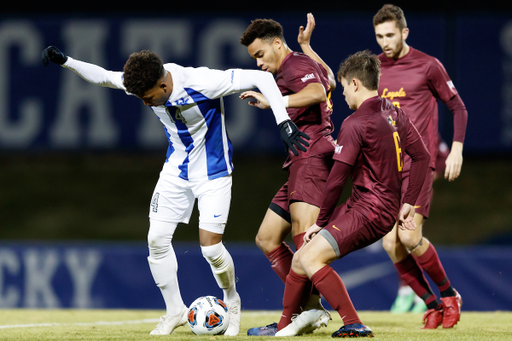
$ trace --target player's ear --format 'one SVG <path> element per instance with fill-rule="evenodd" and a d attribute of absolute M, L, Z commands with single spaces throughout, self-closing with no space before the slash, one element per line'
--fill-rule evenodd
<path fill-rule="evenodd" d="M 277 46 L 275 47 L 277 48 L 281 48 L 283 44 L 284 43 L 280 40 L 282 39 L 280 39 L 276 37 L 275 39 L 274 37 L 273 45 Z"/>
<path fill-rule="evenodd" d="M 402 32 L 402 39 L 405 40 L 407 39 L 409 33 L 409 29 L 407 27 L 403 29 Z"/>

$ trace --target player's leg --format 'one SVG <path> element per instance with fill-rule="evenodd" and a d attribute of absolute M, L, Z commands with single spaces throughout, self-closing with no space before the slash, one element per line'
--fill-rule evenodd
<path fill-rule="evenodd" d="M 291 231 L 290 216 L 288 209 L 287 188 L 286 183 L 277 193 L 273 199 L 258 230 L 255 240 L 256 244 L 265 255 L 270 262 L 273 269 L 284 283 L 291 266 L 291 261 L 294 253 L 284 241 L 286 237 Z"/>
<path fill-rule="evenodd" d="M 187 308 L 183 302 L 178 285 L 177 272 L 178 265 L 172 243 L 172 239 L 178 222 L 188 222 L 192 211 L 193 197 L 186 184 L 180 179 L 170 179 L 170 176 L 163 171 L 154 191 L 150 208 L 150 225 L 148 235 L 149 254 L 148 259 L 149 266 L 154 279 L 162 294 L 166 307 L 166 315 L 162 316 L 159 324 L 150 334 L 155 335 L 168 335 L 176 328 L 186 323 Z"/>
<path fill-rule="evenodd" d="M 198 208 L 200 213 L 199 232 L 201 249 L 203 256 L 210 265 L 214 277 L 218 285 L 223 291 L 223 299 L 227 306 L 230 314 L 230 324 L 224 335 L 230 336 L 234 336 L 239 333 L 241 312 L 241 302 L 240 297 L 236 289 L 235 270 L 233 259 L 228 251 L 222 242 L 222 238 L 228 217 L 231 197 L 231 192 L 232 180 L 231 175 L 217 179 L 199 183 L 194 186 L 194 192 L 198 199 Z"/>

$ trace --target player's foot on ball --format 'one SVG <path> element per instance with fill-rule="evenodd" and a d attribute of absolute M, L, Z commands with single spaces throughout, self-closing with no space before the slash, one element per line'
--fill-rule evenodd
<path fill-rule="evenodd" d="M 335 331 L 332 335 L 333 339 L 335 337 L 345 338 L 350 337 L 374 337 L 372 330 L 368 327 L 364 325 L 357 323 L 353 323 L 355 324 L 350 324 L 342 326 L 339 330 Z"/>
<path fill-rule="evenodd" d="M 444 312 L 443 316 L 442 323 L 443 328 L 452 328 L 460 319 L 462 300 L 460 294 L 454 289 L 456 295 L 454 296 L 441 298 L 443 305 Z"/>
<path fill-rule="evenodd" d="M 443 310 L 429 309 L 425 312 L 425 313 L 423 317 L 423 322 L 424 326 L 420 329 L 435 329 L 440 325 L 442 324 L 443 318 Z"/>
<path fill-rule="evenodd" d="M 304 311 L 300 314 L 298 316 L 292 317 L 292 321 L 289 325 L 282 329 L 277 332 L 275 336 L 293 336 L 305 334 L 310 333 L 317 329 L 327 326 L 328 322 L 331 318 L 329 313 L 325 310 L 312 309 Z"/>
<path fill-rule="evenodd" d="M 238 295 L 238 299 L 233 301 L 225 302 L 230 316 L 230 320 L 229 325 L 224 335 L 229 336 L 237 336 L 239 332 L 240 328 L 241 318 L 241 300 Z"/>
<path fill-rule="evenodd" d="M 161 316 L 160 321 L 154 330 L 150 332 L 150 335 L 168 335 L 172 333 L 177 327 L 185 325 L 187 321 L 188 310 L 186 306 L 184 306 L 179 314 L 174 316 L 168 315 L 168 314 Z"/>
<path fill-rule="evenodd" d="M 275 336 L 275 335 L 278 331 L 277 327 L 277 323 L 273 323 L 264 327 L 255 327 L 251 328 L 247 331 L 247 335 L 252 336 Z"/>

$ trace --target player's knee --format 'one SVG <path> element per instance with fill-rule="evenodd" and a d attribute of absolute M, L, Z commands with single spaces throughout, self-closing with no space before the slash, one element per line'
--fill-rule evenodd
<path fill-rule="evenodd" d="M 420 241 L 421 239 L 421 235 L 418 235 L 414 233 L 402 233 L 400 236 L 400 240 L 403 245 L 408 249 L 410 249 L 417 245 Z"/>
<path fill-rule="evenodd" d="M 259 249 L 265 254 L 272 251 L 281 245 L 281 241 L 274 240 L 274 238 L 269 238 L 269 236 L 258 233 L 255 238 L 255 242 Z"/>
<path fill-rule="evenodd" d="M 389 252 L 393 252 L 397 247 L 397 239 L 392 237 L 390 238 L 386 236 L 382 239 L 382 245 L 385 251 L 389 253 Z"/>

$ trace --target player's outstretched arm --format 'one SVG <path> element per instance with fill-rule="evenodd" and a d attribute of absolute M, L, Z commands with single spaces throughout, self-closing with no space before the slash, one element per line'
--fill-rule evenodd
<path fill-rule="evenodd" d="M 48 66 L 50 62 L 63 66 L 73 71 L 85 80 L 93 84 L 112 88 L 125 90 L 122 77 L 122 72 L 109 71 L 97 65 L 77 60 L 67 56 L 56 47 L 54 46 L 50 46 L 42 51 L 42 60 L 44 65 Z"/>
<path fill-rule="evenodd" d="M 298 42 L 304 54 L 308 55 L 311 58 L 319 63 L 327 70 L 329 78 L 330 84 L 330 90 L 333 91 L 336 87 L 336 80 L 333 72 L 330 68 L 320 57 L 312 48 L 310 44 L 311 38 L 312 33 L 315 27 L 315 20 L 313 14 L 308 12 L 307 17 L 307 24 L 305 29 L 304 26 L 300 26 L 299 29 Z"/>

